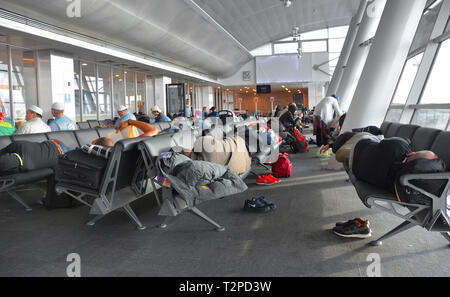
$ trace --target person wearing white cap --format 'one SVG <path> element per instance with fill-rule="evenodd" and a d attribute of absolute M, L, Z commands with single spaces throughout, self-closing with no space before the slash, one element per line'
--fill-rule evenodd
<path fill-rule="evenodd" d="M 63 102 L 57 102 L 52 105 L 51 112 L 54 118 L 54 119 L 49 125 L 52 131 L 65 131 L 76 130 L 76 124 L 70 119 L 66 116 L 64 114 L 65 107 Z"/>
<path fill-rule="evenodd" d="M 136 117 L 132 114 L 128 112 L 128 108 L 126 106 L 122 105 L 117 108 L 118 115 L 121 117 L 116 121 L 114 127 L 116 130 L 119 125 L 119 124 L 125 121 L 132 120 L 136 120 Z"/>
<path fill-rule="evenodd" d="M 154 117 L 154 118 L 151 123 L 164 122 L 169 122 L 172 120 L 164 114 L 162 112 L 158 105 L 154 105 L 151 110 Z"/>
<path fill-rule="evenodd" d="M 42 133 L 51 132 L 51 128 L 42 120 L 43 110 L 37 106 L 36 105 L 32 105 L 27 111 L 26 116 L 26 120 L 28 120 L 17 129 L 16 134 L 27 134 Z"/>

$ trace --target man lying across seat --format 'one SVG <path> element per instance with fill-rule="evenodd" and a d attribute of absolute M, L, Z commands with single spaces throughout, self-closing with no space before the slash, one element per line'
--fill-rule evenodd
<path fill-rule="evenodd" d="M 430 205 L 431 201 L 428 197 L 406 186 L 403 186 L 399 181 L 402 176 L 409 174 L 434 173 L 446 172 L 446 166 L 443 160 L 439 159 L 436 154 L 430 151 L 425 151 L 413 152 L 407 140 L 400 138 L 392 138 L 380 140 L 380 138 L 370 134 L 357 134 L 351 138 L 358 138 L 352 145 L 349 157 L 349 169 L 356 179 L 357 179 L 394 195 L 399 202 L 414 204 Z M 371 232 L 368 221 L 358 218 L 344 223 L 338 223 L 333 230 L 335 234 L 344 237 L 366 238 L 371 236 Z M 444 189 L 446 182 L 438 180 L 434 181 L 424 181 L 418 180 L 410 182 L 414 185 L 434 195 L 439 195 Z M 342 134 L 339 138 L 347 138 L 350 136 Z"/>
<path fill-rule="evenodd" d="M 75 148 L 69 147 L 57 140 L 49 140 L 41 143 L 22 141 L 15 141 L 0 151 L 0 175 L 7 175 L 47 168 L 55 168 L 59 156 Z"/>

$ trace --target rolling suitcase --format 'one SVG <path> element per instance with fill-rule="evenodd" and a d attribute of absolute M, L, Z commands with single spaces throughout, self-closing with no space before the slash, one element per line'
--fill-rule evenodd
<path fill-rule="evenodd" d="M 56 181 L 68 184 L 75 185 L 95 190 L 98 190 L 103 177 L 104 172 L 106 168 L 108 160 L 102 157 L 88 154 L 79 149 L 69 152 L 59 158 L 55 171 L 56 171 Z"/>

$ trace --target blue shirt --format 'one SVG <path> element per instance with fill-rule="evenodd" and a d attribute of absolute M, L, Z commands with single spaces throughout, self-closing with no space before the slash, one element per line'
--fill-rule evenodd
<path fill-rule="evenodd" d="M 52 121 L 49 125 L 52 131 L 66 131 L 75 130 L 76 128 L 76 126 L 74 122 L 67 117 L 65 116 L 61 116 Z"/>
<path fill-rule="evenodd" d="M 130 120 L 136 120 L 136 118 L 133 114 L 129 113 L 127 113 L 118 120 L 117 121 L 114 126 L 115 129 L 117 129 L 117 127 L 118 127 L 120 123 Z"/>
<path fill-rule="evenodd" d="M 191 116 L 191 107 L 189 106 L 187 106 L 185 112 L 185 116 L 188 118 L 192 117 Z"/>

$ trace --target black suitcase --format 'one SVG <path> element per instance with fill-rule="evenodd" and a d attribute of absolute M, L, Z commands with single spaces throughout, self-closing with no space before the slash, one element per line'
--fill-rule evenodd
<path fill-rule="evenodd" d="M 59 158 L 55 171 L 56 171 L 56 180 L 67 184 L 80 186 L 88 189 L 98 190 L 106 168 L 108 160 L 102 157 L 88 154 L 79 149 L 69 152 Z"/>

